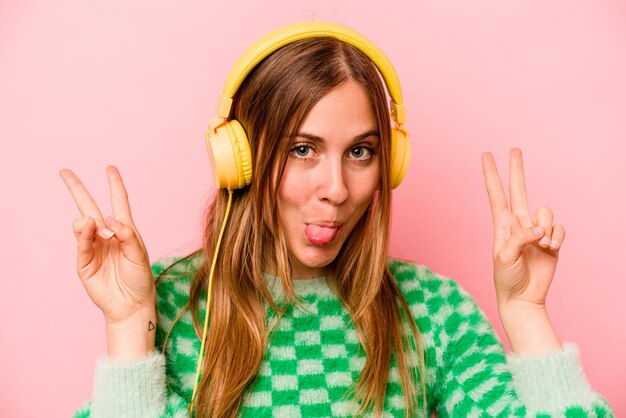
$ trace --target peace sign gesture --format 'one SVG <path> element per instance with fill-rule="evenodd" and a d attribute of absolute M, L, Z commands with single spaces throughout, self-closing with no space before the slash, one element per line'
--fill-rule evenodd
<path fill-rule="evenodd" d="M 77 268 L 78 275 L 93 302 L 102 310 L 108 327 L 121 327 L 141 315 L 142 319 L 153 316 L 156 294 L 148 256 L 145 246 L 134 224 L 131 213 L 126 190 L 119 172 L 115 166 L 109 166 L 106 170 L 109 183 L 113 217 L 104 218 L 96 203 L 80 180 L 71 170 L 63 169 L 59 173 L 71 193 L 82 216 L 74 221 L 73 228 L 78 243 Z"/>
<path fill-rule="evenodd" d="M 541 206 L 531 218 L 528 209 L 522 155 L 520 149 L 512 149 L 510 153 L 510 175 L 509 179 L 510 201 L 509 205 L 492 154 L 487 152 L 482 155 L 482 165 L 494 223 L 494 243 L 493 247 L 494 267 L 494 279 L 499 306 L 516 306 L 525 309 L 545 308 L 546 296 L 555 272 L 560 247 L 565 237 L 565 229 L 560 225 L 553 225 L 553 214 L 550 208 Z"/>

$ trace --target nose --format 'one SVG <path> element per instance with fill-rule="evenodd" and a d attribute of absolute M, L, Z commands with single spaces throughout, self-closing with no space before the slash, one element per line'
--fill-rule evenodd
<path fill-rule="evenodd" d="M 349 196 L 349 191 L 344 170 L 342 158 L 338 160 L 334 159 L 330 159 L 324 164 L 320 164 L 318 191 L 318 199 L 326 201 L 336 206 L 341 204 L 347 200 Z"/>

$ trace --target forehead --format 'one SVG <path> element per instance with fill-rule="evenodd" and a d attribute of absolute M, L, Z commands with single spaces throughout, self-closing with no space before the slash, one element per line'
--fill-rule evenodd
<path fill-rule="evenodd" d="M 356 136 L 368 130 L 376 129 L 377 124 L 372 105 L 362 86 L 351 80 L 332 90 L 318 101 L 307 115 L 301 125 L 300 132 L 304 132 L 329 139 L 339 136 Z"/>

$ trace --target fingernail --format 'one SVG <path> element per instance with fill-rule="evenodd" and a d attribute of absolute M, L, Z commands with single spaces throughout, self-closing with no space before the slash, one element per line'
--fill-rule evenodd
<path fill-rule="evenodd" d="M 546 246 L 550 245 L 550 243 L 547 237 L 545 237 L 540 240 L 540 244 L 542 244 Z"/>
<path fill-rule="evenodd" d="M 114 236 L 115 233 L 112 231 L 106 228 L 102 228 L 98 230 L 100 236 L 105 239 L 109 239 Z"/>
<path fill-rule="evenodd" d="M 539 227 L 536 227 L 533 229 L 533 233 L 534 231 L 535 235 L 540 236 L 542 235 L 544 231 L 543 232 L 543 228 Z"/>
<path fill-rule="evenodd" d="M 557 241 L 553 241 L 550 243 L 550 247 L 554 249 L 556 249 L 558 245 Z"/>

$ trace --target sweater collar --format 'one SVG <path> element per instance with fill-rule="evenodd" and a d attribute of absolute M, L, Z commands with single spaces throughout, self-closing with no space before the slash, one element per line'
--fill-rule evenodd
<path fill-rule="evenodd" d="M 335 294 L 330 285 L 331 280 L 331 276 L 322 276 L 308 279 L 300 279 L 292 280 L 292 285 L 297 296 L 301 297 L 316 296 L 324 298 L 335 297 Z M 282 299 L 285 295 L 281 280 L 277 277 L 265 272 L 264 276 L 268 289 L 273 298 L 278 299 Z"/>

